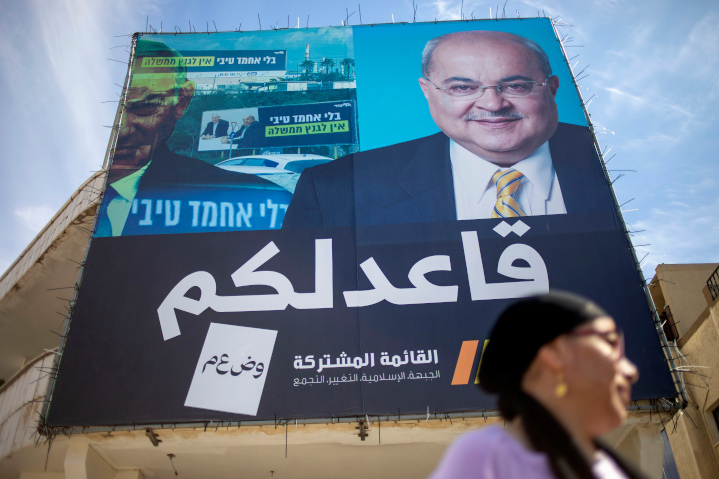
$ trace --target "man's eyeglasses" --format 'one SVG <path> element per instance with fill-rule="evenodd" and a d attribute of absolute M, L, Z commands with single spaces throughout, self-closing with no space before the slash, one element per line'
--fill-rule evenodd
<path fill-rule="evenodd" d="M 501 82 L 495 85 L 483 85 L 473 82 L 452 82 L 447 86 L 439 87 L 426 77 L 424 78 L 437 89 L 441 91 L 450 97 L 466 100 L 476 99 L 481 97 L 487 89 L 493 89 L 500 95 L 506 98 L 513 98 L 526 96 L 531 93 L 534 87 L 542 87 L 548 85 L 549 75 L 542 84 L 535 81 L 521 81 Z"/>
<path fill-rule="evenodd" d="M 622 330 L 617 329 L 617 330 L 603 332 L 594 330 L 588 330 L 572 331 L 566 334 L 572 336 L 599 336 L 612 347 L 616 354 L 616 360 L 618 361 L 625 357 L 625 349 L 624 334 Z"/>

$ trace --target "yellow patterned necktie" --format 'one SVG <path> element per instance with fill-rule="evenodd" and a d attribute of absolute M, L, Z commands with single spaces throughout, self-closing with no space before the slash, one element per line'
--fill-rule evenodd
<path fill-rule="evenodd" d="M 513 169 L 504 171 L 497 171 L 492 178 L 495 184 L 497 193 L 497 198 L 495 206 L 490 218 L 501 218 L 527 216 L 519 205 L 514 196 L 524 175 L 520 172 Z"/>

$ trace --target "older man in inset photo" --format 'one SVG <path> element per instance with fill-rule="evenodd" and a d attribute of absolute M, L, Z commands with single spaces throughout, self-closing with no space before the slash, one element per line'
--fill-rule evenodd
<path fill-rule="evenodd" d="M 229 126 L 229 122 L 226 120 L 222 120 L 219 113 L 213 113 L 211 121 L 207 123 L 205 130 L 204 130 L 201 138 L 204 139 L 220 138 L 224 137 L 228 135 Z"/>
<path fill-rule="evenodd" d="M 264 139 L 263 128 L 253 115 L 248 115 L 243 118 L 242 125 L 237 131 L 234 138 L 231 140 L 228 138 L 223 138 L 221 143 L 230 143 L 230 141 L 239 148 L 260 147 L 263 139 Z"/>
<path fill-rule="evenodd" d="M 555 98 L 560 81 L 552 72 L 547 54 L 533 41 L 511 33 L 488 31 L 469 31 L 445 34 L 426 43 L 422 58 L 422 75 L 419 84 L 428 103 L 431 116 L 441 132 L 431 136 L 352 155 L 303 171 L 282 227 L 314 227 L 428 222 L 547 215 L 595 211 L 609 207 L 607 188 L 588 127 L 559 123 Z"/>

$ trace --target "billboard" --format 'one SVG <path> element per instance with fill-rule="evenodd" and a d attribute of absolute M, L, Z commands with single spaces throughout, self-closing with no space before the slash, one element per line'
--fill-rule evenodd
<path fill-rule="evenodd" d="M 474 385 L 482 347 L 500 311 L 517 298 L 558 288 L 585 294 L 600 303 L 626 332 L 627 354 L 642 371 L 633 399 L 671 397 L 675 393 L 617 208 L 561 47 L 549 19 L 534 19 L 346 27 L 196 35 L 138 34 L 118 140 L 47 418 L 49 426 L 129 424 L 475 411 L 495 408 L 495 400 Z"/>

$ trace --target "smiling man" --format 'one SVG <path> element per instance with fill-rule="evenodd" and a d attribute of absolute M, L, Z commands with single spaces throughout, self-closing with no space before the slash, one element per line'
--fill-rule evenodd
<path fill-rule="evenodd" d="M 299 182 L 282 227 L 343 226 L 479 219 L 572 213 L 596 210 L 599 203 L 607 207 L 607 191 L 588 127 L 559 124 L 555 97 L 560 81 L 554 76 L 546 53 L 533 41 L 510 33 L 487 31 L 468 31 L 447 34 L 430 40 L 423 51 L 420 86 L 428 102 L 430 114 L 441 132 L 428 137 L 347 156 L 328 164 L 305 170 Z"/>

